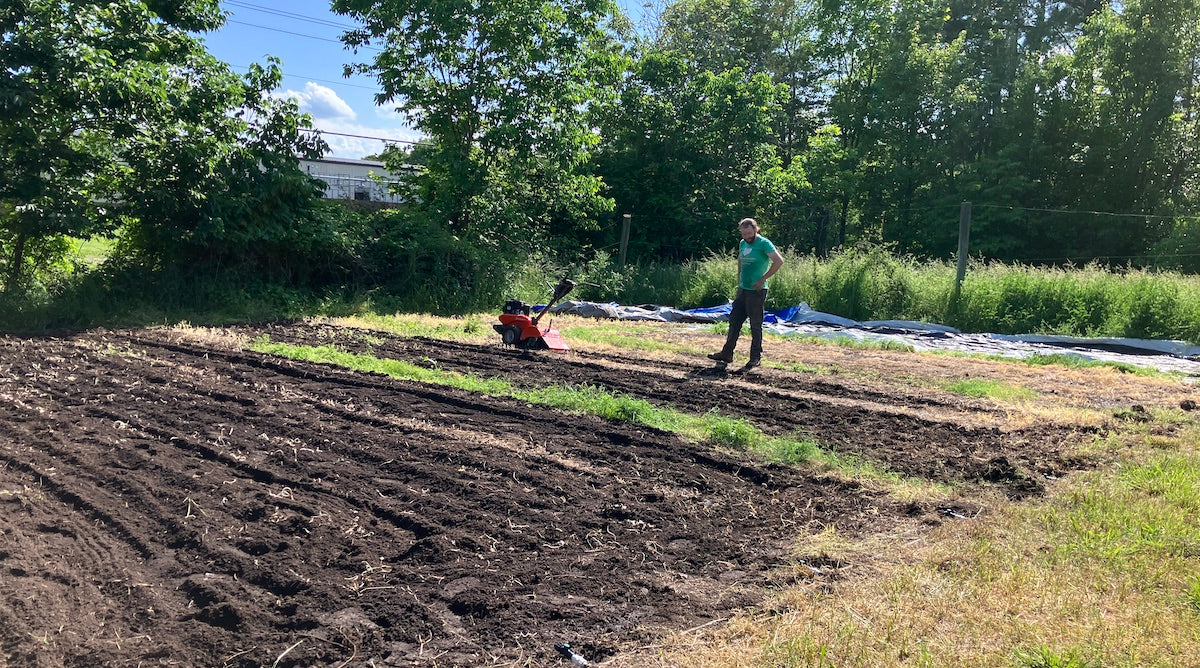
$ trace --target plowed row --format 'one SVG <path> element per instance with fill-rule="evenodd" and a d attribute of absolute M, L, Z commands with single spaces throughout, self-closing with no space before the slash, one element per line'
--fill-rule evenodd
<path fill-rule="evenodd" d="M 516 401 L 259 355 L 151 330 L 38 339 L 0 338 L 0 665 L 411 666 L 555 665 L 555 644 L 566 640 L 594 661 L 652 641 L 661 630 L 685 629 L 727 617 L 797 577 L 787 565 L 803 559 L 809 577 L 836 577 L 837 567 L 795 550 L 796 539 L 833 524 L 849 536 L 908 530 L 946 517 L 938 508 L 894 503 L 873 490 L 810 471 L 763 464 L 652 429 L 562 413 Z M 833 384 L 767 372 L 739 381 L 683 365 L 584 352 L 524 361 L 503 348 L 409 339 L 320 326 L 297 325 L 246 330 L 278 341 L 343 347 L 526 384 L 595 385 L 682 410 L 740 415 L 769 433 L 801 434 L 904 475 L 999 490 L 1016 498 L 1040 492 L 1043 476 L 1071 469 L 1065 427 L 1020 431 L 921 416 L 931 406 L 916 398 L 857 395 Z"/>

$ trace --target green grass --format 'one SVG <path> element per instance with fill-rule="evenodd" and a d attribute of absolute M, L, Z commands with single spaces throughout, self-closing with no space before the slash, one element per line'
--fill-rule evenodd
<path fill-rule="evenodd" d="M 957 394 L 974 397 L 986 397 L 1005 401 L 1022 400 L 1029 400 L 1037 397 L 1038 393 L 1030 389 L 1002 382 L 977 379 L 966 379 L 943 384 L 944 390 Z"/>
<path fill-rule="evenodd" d="M 578 341 L 615 347 L 627 350 L 638 350 L 650 352 L 666 352 L 692 354 L 698 352 L 694 347 L 655 340 L 653 334 L 663 331 L 659 328 L 633 325 L 627 322 L 590 324 L 584 326 L 567 326 L 560 329 L 561 334 L 569 341 Z"/>
<path fill-rule="evenodd" d="M 1124 373 L 1146 377 L 1181 377 L 1185 374 L 1178 372 L 1165 372 L 1152 368 L 1119 362 L 1096 360 L 1092 360 L 1079 355 L 1069 354 L 1039 354 L 1022 357 L 1016 357 L 988 354 L 951 351 L 928 350 L 921 352 L 929 354 L 953 356 L 1032 366 L 1044 366 L 1055 365 L 1075 369 L 1098 368 L 1111 368 Z"/>
<path fill-rule="evenodd" d="M 472 341 L 495 336 L 487 317 L 482 315 L 453 318 L 430 317 L 412 314 L 395 314 L 387 315 L 369 312 L 340 319 L 345 324 L 377 330 L 405 337 L 423 337 L 443 340 Z"/>
<path fill-rule="evenodd" d="M 80 239 L 72 238 L 68 239 L 70 246 L 70 258 L 78 264 L 88 268 L 93 268 L 101 264 L 111 253 L 117 242 L 116 239 L 105 237 L 94 237 L 87 239 Z"/>
<path fill-rule="evenodd" d="M 1189 600 L 1190 592 L 1186 577 L 1200 564 L 1200 525 L 1195 519 L 1200 512 L 1200 456 L 1172 454 L 1158 456 L 1144 464 L 1128 464 L 1121 468 L 1117 476 L 1075 491 L 1065 497 L 1061 507 L 1052 509 L 1040 518 L 1054 538 L 1054 559 L 1063 561 L 1082 560 L 1096 562 L 1113 573 L 1131 576 L 1130 586 L 1151 591 L 1175 590 L 1179 601 Z"/>
<path fill-rule="evenodd" d="M 1057 651 L 1045 646 L 1028 649 L 1018 649 L 1013 653 L 1019 668 L 1088 668 L 1099 665 L 1082 658 L 1078 650 L 1072 649 L 1064 651 Z"/>
<path fill-rule="evenodd" d="M 779 362 L 765 361 L 764 366 L 802 374 L 827 374 L 833 372 L 833 367 L 825 367 L 793 362 Z"/>
<path fill-rule="evenodd" d="M 1086 368 L 1109 367 L 1125 373 L 1150 377 L 1173 375 L 1152 368 L 1119 362 L 1092 360 L 1076 355 L 1060 354 L 1043 355 L 1039 354 L 1020 359 L 1022 363 L 1033 366 L 1056 365 L 1072 368 Z"/>
<path fill-rule="evenodd" d="M 769 437 L 744 419 L 724 416 L 714 412 L 696 415 L 654 405 L 644 400 L 590 386 L 574 387 L 555 385 L 533 389 L 519 388 L 505 380 L 444 371 L 403 361 L 347 352 L 332 346 L 313 347 L 274 343 L 265 336 L 250 343 L 249 348 L 257 352 L 298 360 L 333 365 L 356 371 L 378 373 L 401 379 L 446 386 L 493 396 L 508 397 L 566 411 L 588 414 L 611 420 L 641 425 L 677 434 L 687 439 L 737 451 L 755 453 L 768 461 L 797 465 L 806 463 L 819 464 L 842 471 L 855 477 L 900 483 L 900 476 L 880 469 L 866 461 L 826 451 L 816 442 L 805 438 Z"/>
<path fill-rule="evenodd" d="M 821 345 L 827 345 L 860 350 L 877 350 L 903 352 L 915 352 L 915 348 L 911 344 L 885 339 L 857 339 L 853 337 L 842 335 L 835 335 L 827 337 L 822 337 L 806 335 L 781 335 L 792 340 Z"/>
<path fill-rule="evenodd" d="M 859 339 L 846 335 L 833 335 L 825 337 L 802 334 L 783 334 L 768 330 L 764 330 L 764 336 L 773 337 L 813 344 L 834 346 L 862 350 L 883 350 L 901 352 L 915 352 L 915 348 L 907 343 L 884 339 Z M 714 334 L 722 336 L 727 335 L 729 326 L 727 322 L 717 322 L 708 326 L 707 330 Z M 749 336 L 749 325 L 743 325 L 743 336 Z"/>

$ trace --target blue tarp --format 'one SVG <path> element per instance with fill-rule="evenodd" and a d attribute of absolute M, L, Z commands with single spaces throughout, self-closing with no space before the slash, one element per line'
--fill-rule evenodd
<path fill-rule="evenodd" d="M 766 328 L 781 335 L 796 335 L 864 340 L 890 340 L 908 345 L 918 350 L 952 350 L 1015 357 L 1024 357 L 1037 354 L 1075 354 L 1088 359 L 1122 362 L 1200 376 L 1200 347 L 1189 342 L 1119 338 L 1093 338 L 1035 335 L 965 334 L 954 328 L 938 324 L 902 320 L 858 321 L 813 310 L 806 302 L 766 313 L 764 320 Z M 732 303 L 709 307 L 684 310 L 654 305 L 624 306 L 614 303 L 568 301 L 551 308 L 552 313 L 567 313 L 590 317 L 626 320 L 647 320 L 687 323 L 711 323 L 728 321 Z"/>

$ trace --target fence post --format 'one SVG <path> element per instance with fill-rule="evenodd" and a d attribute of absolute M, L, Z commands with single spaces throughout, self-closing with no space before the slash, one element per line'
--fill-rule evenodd
<path fill-rule="evenodd" d="M 627 248 L 629 239 L 631 218 L 631 214 L 625 213 L 622 217 L 622 226 L 619 250 L 619 266 L 624 267 L 626 263 Z"/>
<path fill-rule="evenodd" d="M 969 253 L 970 226 L 972 211 L 972 203 L 968 201 L 962 201 L 960 207 L 959 237 L 956 278 L 954 293 L 956 300 L 960 293 L 962 284 L 965 278 Z"/>

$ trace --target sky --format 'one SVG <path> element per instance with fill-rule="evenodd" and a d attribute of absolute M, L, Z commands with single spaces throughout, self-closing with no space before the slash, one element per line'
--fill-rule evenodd
<path fill-rule="evenodd" d="M 373 97 L 380 90 L 372 78 L 360 75 L 343 78 L 343 65 L 354 62 L 368 62 L 374 55 L 373 50 L 354 54 L 346 49 L 337 38 L 354 23 L 347 17 L 331 12 L 329 0 L 222 0 L 221 5 L 227 16 L 226 25 L 219 30 L 200 36 L 211 53 L 243 74 L 252 63 L 264 63 L 268 55 L 281 59 L 284 76 L 281 87 L 274 92 L 295 99 L 301 110 L 313 116 L 313 126 L 322 131 L 333 157 L 358 158 L 378 153 L 386 143 L 381 140 L 414 141 L 421 137 L 392 106 L 377 106 Z M 646 0 L 618 0 L 618 4 L 632 17 L 639 18 Z"/>

